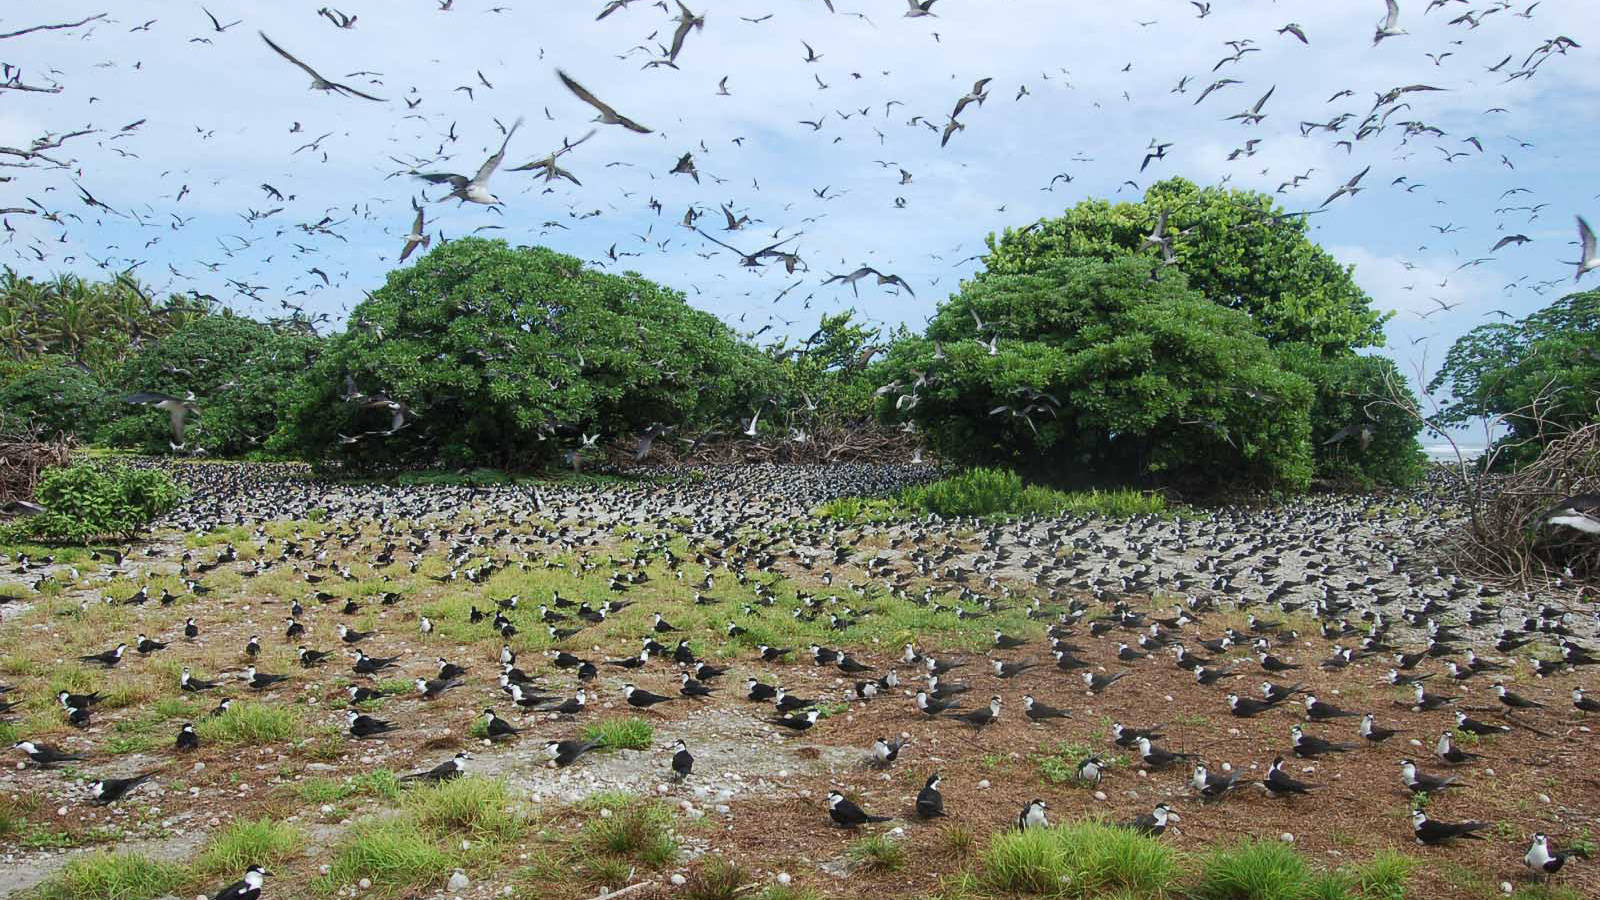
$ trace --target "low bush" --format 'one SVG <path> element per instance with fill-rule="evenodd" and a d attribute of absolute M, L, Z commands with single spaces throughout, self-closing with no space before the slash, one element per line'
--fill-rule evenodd
<path fill-rule="evenodd" d="M 98 852 L 72 859 L 57 873 L 40 884 L 35 893 L 36 900 L 149 900 L 171 892 L 186 879 L 184 866 L 156 860 L 139 853 Z"/>
<path fill-rule="evenodd" d="M 293 740 L 301 734 L 302 722 L 290 708 L 237 701 L 221 716 L 205 718 L 196 722 L 196 730 L 202 742 L 233 745 L 254 744 Z"/>
<path fill-rule="evenodd" d="M 1191 892 L 1195 900 L 1307 900 L 1316 874 L 1292 847 L 1284 843 L 1269 841 L 1246 841 L 1236 845 L 1213 850 L 1203 858 L 1198 879 Z"/>
<path fill-rule="evenodd" d="M 351 828 L 337 846 L 328 873 L 313 884 L 320 893 L 330 894 L 366 878 L 378 892 L 391 892 L 441 881 L 449 874 L 454 866 L 453 857 L 441 848 L 414 822 L 403 819 L 364 820 Z"/>
<path fill-rule="evenodd" d="M 599 741 L 603 749 L 617 749 L 644 750 L 649 748 L 653 739 L 653 726 L 646 720 L 635 717 L 611 719 L 593 723 L 584 729 L 582 738 L 586 741 Z"/>
<path fill-rule="evenodd" d="M 673 818 L 670 808 L 660 802 L 619 792 L 608 792 L 591 796 L 583 805 L 586 812 L 592 813 L 583 830 L 581 842 L 589 852 L 622 857 L 648 865 L 662 865 L 676 858 L 678 847 L 673 831 Z"/>
<path fill-rule="evenodd" d="M 173 509 L 182 495 L 182 489 L 165 473 L 157 470 L 80 463 L 47 470 L 40 476 L 34 501 L 44 508 L 43 512 L 16 520 L 0 529 L 0 543 L 32 540 L 87 543 L 96 538 L 130 539 L 157 517 Z"/>
<path fill-rule="evenodd" d="M 1162 898 L 1172 889 L 1177 873 L 1177 854 L 1158 840 L 1121 827 L 1093 821 L 1068 824 L 1053 828 L 1005 832 L 993 836 L 984 854 L 982 876 L 987 886 L 998 891 L 1070 898 L 1091 898 L 1114 892 L 1129 898 Z"/>
<path fill-rule="evenodd" d="M 235 878 L 249 866 L 255 864 L 270 866 L 287 858 L 304 844 L 304 835 L 293 825 L 267 818 L 257 820 L 237 821 L 214 833 L 196 863 L 198 872 Z"/>

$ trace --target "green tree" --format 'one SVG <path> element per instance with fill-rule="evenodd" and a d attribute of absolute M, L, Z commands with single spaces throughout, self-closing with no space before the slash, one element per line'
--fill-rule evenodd
<path fill-rule="evenodd" d="M 1084 200 L 1060 216 L 987 238 L 986 269 L 994 275 L 1025 274 L 1037 271 L 1062 257 L 1093 257 L 1107 260 L 1140 253 L 1161 258 L 1160 246 L 1146 242 L 1165 213 L 1164 237 L 1168 238 L 1174 267 L 1184 271 L 1190 287 L 1217 303 L 1249 313 L 1270 344 L 1305 343 L 1329 355 L 1382 344 L 1384 315 L 1371 308 L 1370 298 L 1354 283 L 1350 268 L 1342 265 L 1307 236 L 1307 216 L 1287 214 L 1270 196 L 1259 192 L 1198 186 L 1179 177 L 1152 184 L 1141 201 L 1112 203 L 1102 199 Z"/>
<path fill-rule="evenodd" d="M 626 437 L 654 425 L 715 424 L 725 429 L 779 388 L 771 362 L 740 340 L 715 316 L 689 307 L 680 294 L 631 273 L 616 275 L 586 270 L 578 259 L 539 247 L 510 247 L 504 242 L 464 238 L 436 248 L 411 267 L 391 272 L 385 284 L 352 311 L 350 329 L 332 339 L 326 352 L 299 383 L 273 446 L 311 458 L 330 457 L 360 463 L 407 461 L 521 467 L 547 461 L 575 445 L 580 434 Z M 390 413 L 345 399 L 348 383 L 365 395 L 383 394 L 410 410 L 407 426 L 389 435 Z M 340 434 L 359 438 L 342 444 Z"/>
<path fill-rule="evenodd" d="M 1416 440 L 1418 425 L 1416 417 L 1406 410 L 1416 405 L 1416 398 L 1393 360 L 1382 357 L 1347 354 L 1325 356 L 1308 345 L 1290 344 L 1276 349 L 1282 366 L 1308 380 L 1316 389 L 1311 415 L 1316 477 L 1332 481 L 1402 485 L 1413 483 L 1422 476 L 1426 459 Z"/>
<path fill-rule="evenodd" d="M 1247 313 L 1214 304 L 1186 284 L 1183 274 L 1145 256 L 1110 259 L 1061 257 L 1027 274 L 980 274 L 939 309 L 924 337 L 900 342 L 893 348 L 886 368 L 893 379 L 881 402 L 886 415 L 904 415 L 917 421 L 939 453 L 964 463 L 1011 465 L 1055 481 L 1156 479 L 1214 487 L 1235 480 L 1304 487 L 1313 473 L 1309 445 L 1311 384 L 1283 368 Z"/>
<path fill-rule="evenodd" d="M 117 389 L 103 408 L 108 420 L 98 433 L 103 443 L 165 453 L 172 438 L 168 414 L 152 408 L 127 404 L 121 398 L 132 392 L 153 391 L 181 396 L 192 390 L 200 415 L 189 420 L 186 441 L 217 455 L 237 455 L 258 450 L 276 429 L 287 390 L 296 383 L 320 350 L 323 341 L 303 333 L 287 330 L 226 312 L 191 319 L 180 330 L 145 345 L 119 368 L 113 379 Z"/>
<path fill-rule="evenodd" d="M 0 384 L 0 417 L 43 426 L 45 437 L 67 434 L 86 436 L 92 434 L 100 414 L 106 389 L 83 368 L 57 356 L 45 356 L 19 366 L 9 379 Z"/>
<path fill-rule="evenodd" d="M 1600 302 L 1600 289 L 1570 294 L 1516 322 L 1486 324 L 1473 329 L 1455 342 L 1428 388 L 1431 393 L 1448 389 L 1454 397 L 1444 405 L 1440 419 L 1444 425 L 1464 425 L 1480 418 L 1500 419 L 1509 430 L 1504 440 L 1513 450 L 1500 456 L 1509 463 L 1534 459 L 1545 443 L 1573 429 L 1600 420 Z"/>

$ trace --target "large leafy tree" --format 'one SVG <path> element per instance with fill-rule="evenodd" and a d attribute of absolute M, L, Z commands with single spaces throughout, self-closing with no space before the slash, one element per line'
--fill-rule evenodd
<path fill-rule="evenodd" d="M 224 312 L 191 319 L 180 330 L 147 344 L 123 364 L 112 379 L 117 389 L 102 407 L 108 420 L 98 434 L 105 443 L 139 448 L 151 452 L 166 452 L 171 437 L 169 417 L 161 411 L 121 401 L 129 392 L 152 391 L 180 396 L 193 391 L 200 414 L 190 420 L 185 442 L 219 455 L 236 455 L 259 450 L 277 426 L 286 393 L 316 357 L 322 342 L 313 336 Z"/>
<path fill-rule="evenodd" d="M 1309 413 L 1313 392 L 1306 379 L 1283 368 L 1247 313 L 1218 305 L 1187 285 L 1183 274 L 1147 257 L 1123 256 L 1109 261 L 1080 257 L 1057 258 L 1027 274 L 981 274 L 941 307 L 924 336 L 896 344 L 887 365 L 894 379 L 882 399 L 885 412 L 914 418 L 941 453 L 964 462 L 1009 464 L 1055 480 L 1155 479 L 1213 487 L 1244 480 L 1302 488 L 1312 478 Z"/>
<path fill-rule="evenodd" d="M 199 297 L 172 295 L 160 301 L 128 272 L 104 282 L 93 282 L 65 272 L 45 281 L 38 281 L 6 268 L 0 271 L 0 351 L 13 362 L 25 362 L 44 356 L 60 356 L 74 364 L 87 367 L 102 380 L 147 342 L 162 337 L 209 311 L 210 304 Z"/>
<path fill-rule="evenodd" d="M 311 458 L 336 458 L 358 463 L 406 461 L 522 467 L 541 463 L 576 445 L 583 434 L 625 438 L 651 427 L 707 424 L 726 429 L 774 394 L 777 385 L 770 361 L 744 343 L 716 317 L 686 305 L 682 295 L 635 274 L 607 274 L 585 269 L 579 259 L 539 247 L 511 247 L 502 241 L 463 239 L 436 248 L 411 267 L 390 273 L 385 284 L 352 311 L 349 330 L 331 340 L 329 349 L 297 387 L 288 418 L 273 446 Z M 406 426 L 393 433 L 391 413 L 348 398 L 350 386 L 363 396 L 384 395 L 409 409 Z"/>
<path fill-rule="evenodd" d="M 1158 244 L 1146 242 L 1165 215 L 1164 237 L 1169 238 L 1172 265 L 1185 273 L 1189 286 L 1216 303 L 1249 313 L 1270 344 L 1303 343 L 1329 354 L 1383 344 L 1382 324 L 1387 317 L 1372 308 L 1370 298 L 1354 283 L 1350 268 L 1342 265 L 1307 236 L 1307 216 L 1288 214 L 1268 195 L 1252 191 L 1197 186 L 1179 177 L 1152 184 L 1141 201 L 1112 203 L 1103 199 L 1084 200 L 1060 216 L 986 239 L 990 251 L 983 259 L 989 273 L 1000 275 L 1033 273 L 1063 257 L 1093 257 L 1108 260 L 1125 255 L 1146 254 L 1158 259 L 1164 255 Z"/>
<path fill-rule="evenodd" d="M 97 379 L 84 368 L 57 356 L 44 356 L 25 364 L 16 365 L 12 376 L 0 383 L 0 418 L 40 426 L 47 436 L 62 435 L 90 436 L 100 416 L 105 390 Z"/>
<path fill-rule="evenodd" d="M 1500 419 L 1509 430 L 1508 442 L 1524 449 L 1504 457 L 1516 460 L 1530 458 L 1548 441 L 1576 427 L 1600 420 L 1600 289 L 1568 295 L 1521 320 L 1479 326 L 1457 340 L 1427 388 L 1431 391 L 1451 390 L 1453 397 L 1442 409 L 1442 423 L 1460 426 L 1480 418 Z"/>

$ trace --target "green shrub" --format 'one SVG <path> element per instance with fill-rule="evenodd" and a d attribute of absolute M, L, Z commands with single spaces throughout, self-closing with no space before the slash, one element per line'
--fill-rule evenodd
<path fill-rule="evenodd" d="M 673 817 L 670 808 L 661 802 L 620 792 L 607 792 L 591 796 L 583 804 L 584 811 L 592 813 L 582 832 L 582 843 L 592 852 L 623 857 L 649 865 L 661 865 L 676 859 L 678 848 L 673 831 Z"/>
<path fill-rule="evenodd" d="M 1246 841 L 1234 846 L 1211 851 L 1202 859 L 1200 875 L 1191 893 L 1196 900 L 1304 900 L 1309 895 L 1315 874 L 1300 855 L 1289 845 L 1274 841 Z"/>
<path fill-rule="evenodd" d="M 391 892 L 438 882 L 447 876 L 454 866 L 453 856 L 440 848 L 415 822 L 392 818 L 377 820 L 363 820 L 348 830 L 335 849 L 329 872 L 313 884 L 320 893 L 330 894 L 342 887 L 354 884 L 364 878 L 370 879 L 375 889 L 381 892 Z"/>
<path fill-rule="evenodd" d="M 1127 489 L 1097 490 L 1066 492 L 1035 484 L 1025 484 L 1021 476 L 1010 470 L 994 468 L 975 468 L 936 482 L 904 488 L 897 499 L 902 506 L 947 517 L 958 516 L 1015 515 L 1056 516 L 1067 514 L 1098 515 L 1113 518 L 1163 514 L 1168 509 L 1162 495 Z M 835 510 L 841 514 L 860 510 L 874 501 L 858 501 L 855 507 L 840 503 Z"/>
<path fill-rule="evenodd" d="M 617 749 L 644 750 L 650 748 L 653 738 L 653 726 L 646 720 L 636 717 L 609 719 L 589 724 L 583 731 L 583 740 L 588 741 L 600 741 L 603 749 Z"/>
<path fill-rule="evenodd" d="M 466 834 L 476 840 L 516 838 L 527 829 L 528 817 L 503 780 L 474 776 L 467 776 L 447 782 L 422 787 L 405 795 L 405 807 L 416 822 L 444 836 Z"/>
<path fill-rule="evenodd" d="M 184 866 L 155 860 L 140 853 L 98 852 L 70 860 L 59 872 L 40 884 L 36 891 L 37 900 L 148 900 L 171 892 L 186 879 Z"/>
<path fill-rule="evenodd" d="M 79 463 L 46 470 L 40 477 L 35 500 L 46 512 L 19 519 L 5 528 L 0 540 L 15 541 L 28 539 L 86 543 L 101 537 L 128 539 L 157 517 L 173 509 L 183 494 L 182 490 L 167 474 L 156 470 Z"/>
<path fill-rule="evenodd" d="M 292 740 L 298 738 L 302 729 L 302 722 L 293 710 L 286 707 L 247 702 L 234 702 L 223 715 L 200 720 L 195 723 L 196 730 L 202 742 L 232 745 L 256 744 Z"/>
<path fill-rule="evenodd" d="M 1003 832 L 992 837 L 983 857 L 983 881 L 991 888 L 1001 891 L 1059 897 L 1090 898 L 1117 891 L 1131 898 L 1163 898 L 1171 889 L 1178 869 L 1175 853 L 1160 841 L 1124 828 L 1093 821 L 1068 824 L 1053 828 Z"/>
<path fill-rule="evenodd" d="M 866 871 L 879 872 L 889 872 L 896 871 L 904 867 L 907 857 L 906 849 L 900 841 L 885 835 L 871 835 L 854 841 L 847 849 L 847 857 Z"/>
<path fill-rule="evenodd" d="M 737 863 L 713 856 L 705 858 L 688 873 L 686 882 L 679 893 L 687 900 L 736 900 L 747 880 L 746 872 Z"/>
<path fill-rule="evenodd" d="M 25 372 L 7 381 L 0 381 L 0 415 L 42 427 L 45 439 L 59 435 L 88 435 L 93 433 L 97 410 L 105 390 L 93 375 L 59 357 L 45 357 Z"/>
<path fill-rule="evenodd" d="M 301 847 L 305 836 L 293 825 L 267 818 L 257 820 L 234 822 L 211 835 L 196 864 L 197 871 L 209 874 L 235 877 L 253 863 L 269 866 L 287 858 Z"/>

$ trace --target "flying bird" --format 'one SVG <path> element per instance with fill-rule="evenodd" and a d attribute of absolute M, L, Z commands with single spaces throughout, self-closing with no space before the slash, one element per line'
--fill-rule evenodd
<path fill-rule="evenodd" d="M 596 121 L 606 124 L 620 125 L 634 132 L 644 134 L 652 133 L 652 129 L 646 127 L 620 114 L 613 108 L 602 101 L 561 70 L 557 68 L 556 73 L 561 82 L 579 99 L 595 108 L 598 113 Z"/>
<path fill-rule="evenodd" d="M 308 74 L 312 79 L 311 90 L 331 91 L 343 95 L 350 95 L 377 102 L 386 102 L 382 99 L 362 92 L 339 83 L 328 80 L 315 70 L 295 57 L 270 39 L 264 32 L 258 30 L 258 35 L 275 52 Z"/>
<path fill-rule="evenodd" d="M 520 116 L 507 132 L 498 151 L 487 159 L 472 178 L 452 173 L 413 173 L 418 177 L 431 183 L 449 183 L 452 189 L 445 199 L 453 197 L 463 201 L 487 205 L 497 205 L 503 202 L 489 191 L 487 185 L 490 178 L 502 161 L 509 141 L 522 123 Z"/>

